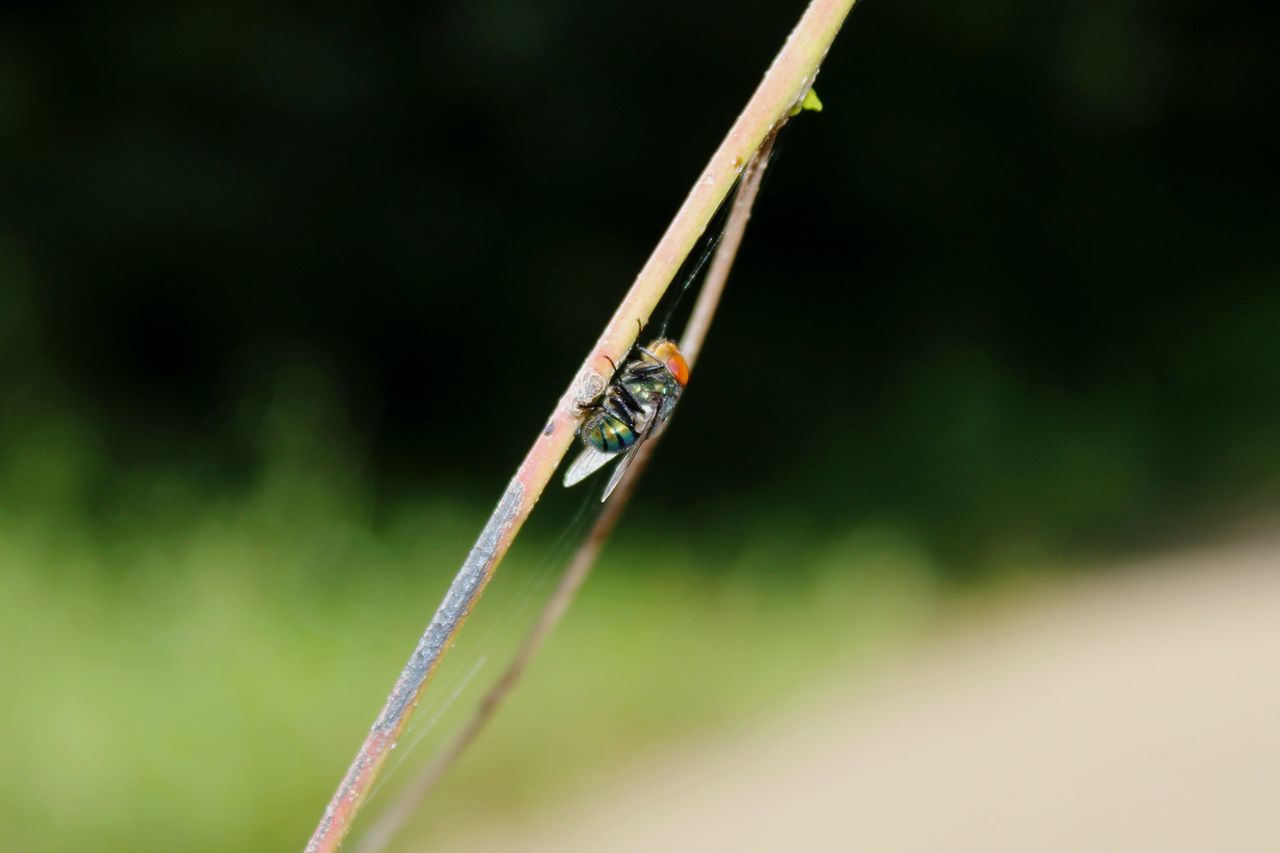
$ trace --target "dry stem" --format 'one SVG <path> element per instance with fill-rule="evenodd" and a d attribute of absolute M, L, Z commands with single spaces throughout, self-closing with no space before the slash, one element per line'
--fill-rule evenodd
<path fill-rule="evenodd" d="M 522 677 L 532 659 L 561 620 L 589 574 L 630 499 L 654 451 L 660 435 L 640 446 L 631 464 L 585 538 L 572 555 L 561 580 L 507 668 L 481 700 L 465 723 L 399 799 L 377 820 L 358 849 L 367 853 L 383 850 L 431 790 L 482 731 Z M 770 134 L 745 171 L 719 243 L 679 345 L 692 369 L 706 336 L 743 237 L 776 136 Z"/>
<path fill-rule="evenodd" d="M 749 160 L 810 88 L 821 63 L 855 0 L 813 0 L 691 191 L 522 462 L 396 682 L 386 702 L 324 812 L 306 850 L 332 852 L 339 847 L 374 784 L 392 748 L 405 729 L 426 686 L 569 447 L 582 414 L 579 404 L 604 386 L 608 364 L 621 362 L 647 319 Z"/>

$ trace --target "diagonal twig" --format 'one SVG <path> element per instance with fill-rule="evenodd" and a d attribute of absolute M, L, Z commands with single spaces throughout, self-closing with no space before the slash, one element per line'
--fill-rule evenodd
<path fill-rule="evenodd" d="M 383 850 L 428 794 L 488 724 L 508 695 L 517 685 L 532 660 L 563 617 L 591 571 L 625 509 L 662 434 L 643 444 L 586 536 L 571 557 L 562 578 L 506 670 L 482 698 L 470 716 L 434 759 L 386 812 L 379 816 L 359 845 L 360 853 L 372 853 Z M 680 348 L 692 368 L 701 349 L 740 246 L 776 137 L 776 130 L 767 138 L 744 172 L 721 237 L 680 342 Z"/>
<path fill-rule="evenodd" d="M 526 455 L 411 655 L 350 766 L 328 804 L 306 848 L 308 852 L 327 853 L 338 848 L 375 783 L 392 747 L 406 728 L 423 691 L 571 444 L 583 413 L 579 403 L 590 399 L 606 384 L 607 364 L 620 362 L 633 345 L 640 324 L 645 322 L 750 159 L 810 88 L 824 57 L 856 0 L 811 0 L 797 25 L 679 210 Z"/>

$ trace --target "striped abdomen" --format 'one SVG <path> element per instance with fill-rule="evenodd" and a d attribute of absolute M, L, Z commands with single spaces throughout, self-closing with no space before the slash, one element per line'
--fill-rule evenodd
<path fill-rule="evenodd" d="M 616 453 L 631 447 L 636 441 L 638 436 L 636 430 L 623 420 L 606 412 L 600 412 L 583 425 L 581 434 L 584 442 L 606 453 Z"/>

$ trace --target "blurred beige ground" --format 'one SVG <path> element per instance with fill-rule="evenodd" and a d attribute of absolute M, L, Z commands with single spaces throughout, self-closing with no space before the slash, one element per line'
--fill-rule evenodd
<path fill-rule="evenodd" d="M 645 766 L 620 768 L 614 781 L 540 816 L 534 824 L 485 828 L 450 849 L 501 851 L 746 851 L 821 850 L 914 851 L 1280 851 L 1280 544 L 1274 542 L 1167 558 L 1032 593 L 1030 602 L 978 611 L 850 690 L 835 691 L 782 719 L 656 756 Z"/>

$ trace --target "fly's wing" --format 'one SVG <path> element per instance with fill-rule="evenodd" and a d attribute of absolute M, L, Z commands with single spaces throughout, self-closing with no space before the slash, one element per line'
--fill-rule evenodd
<path fill-rule="evenodd" d="M 605 487 L 601 498 L 601 502 L 607 500 L 610 495 L 618 484 L 627 470 L 637 451 L 643 443 L 643 437 L 627 451 L 623 454 L 622 458 L 611 475 Z"/>
<path fill-rule="evenodd" d="M 661 432 L 665 426 L 666 418 L 655 416 L 645 425 L 633 446 L 624 453 L 623 457 L 612 473 L 605 487 L 601 499 L 602 503 L 607 499 L 621 480 L 632 461 L 637 451 L 648 441 Z"/>
<path fill-rule="evenodd" d="M 564 487 L 570 487 L 575 485 L 617 457 L 617 453 L 606 453 L 593 446 L 586 446 L 576 458 L 567 470 L 564 476 Z"/>

